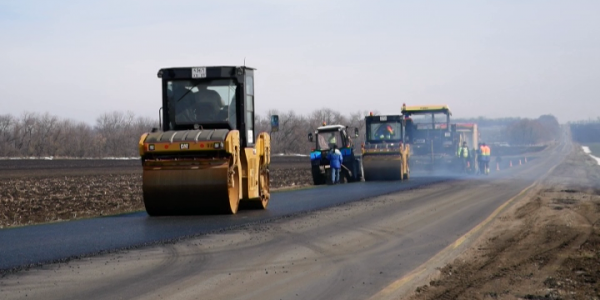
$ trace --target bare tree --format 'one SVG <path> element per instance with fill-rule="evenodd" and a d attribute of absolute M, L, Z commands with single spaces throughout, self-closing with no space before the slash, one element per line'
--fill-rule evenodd
<path fill-rule="evenodd" d="M 306 131 L 306 119 L 302 116 L 297 114 L 293 111 L 289 111 L 284 113 L 279 113 L 279 131 L 272 134 L 272 146 L 275 153 L 293 154 L 298 153 L 303 153 L 307 151 L 305 135 Z M 277 114 L 277 111 L 271 111 L 270 114 Z"/>
<path fill-rule="evenodd" d="M 32 128 L 33 128 L 30 141 L 31 145 L 29 150 L 31 155 L 39 157 L 49 155 L 54 155 L 56 151 L 54 142 L 53 137 L 56 137 L 56 131 L 61 129 L 60 128 L 56 128 L 59 121 L 57 117 L 46 113 L 43 115 L 32 115 Z"/>
<path fill-rule="evenodd" d="M 10 115 L 0 115 L 0 156 L 10 156 L 14 154 L 14 133 L 15 119 Z"/>

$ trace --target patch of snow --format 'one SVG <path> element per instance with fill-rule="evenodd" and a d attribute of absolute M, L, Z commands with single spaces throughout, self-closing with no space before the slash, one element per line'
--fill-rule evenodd
<path fill-rule="evenodd" d="M 583 151 L 598 162 L 598 165 L 600 165 L 600 158 L 593 155 L 592 155 L 590 150 L 589 147 L 585 146 L 582 146 Z"/>
<path fill-rule="evenodd" d="M 291 157 L 307 157 L 310 155 L 300 154 L 292 154 L 276 153 L 278 154 L 274 154 L 274 156 L 278 156 Z"/>
<path fill-rule="evenodd" d="M 582 146 L 582 148 L 584 152 L 584 153 L 589 154 L 591 154 L 591 151 L 588 146 Z"/>

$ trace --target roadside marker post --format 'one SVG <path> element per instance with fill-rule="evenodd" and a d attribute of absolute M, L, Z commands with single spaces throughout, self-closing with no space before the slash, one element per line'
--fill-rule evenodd
<path fill-rule="evenodd" d="M 512 161 L 511 159 L 509 167 L 510 167 L 514 166 L 512 165 Z"/>
<path fill-rule="evenodd" d="M 519 161 L 519 165 L 523 165 L 522 164 L 521 158 Z"/>
<path fill-rule="evenodd" d="M 497 163 L 497 167 L 496 170 L 499 171 L 500 171 L 499 164 L 500 163 Z"/>

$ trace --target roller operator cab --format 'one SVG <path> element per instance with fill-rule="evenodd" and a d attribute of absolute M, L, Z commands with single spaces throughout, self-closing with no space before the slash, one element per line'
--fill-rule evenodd
<path fill-rule="evenodd" d="M 328 152 L 335 146 L 341 152 L 343 159 L 342 167 L 340 173 L 340 181 L 353 182 L 362 180 L 362 164 L 360 158 L 354 155 L 354 144 L 348 132 L 348 126 L 338 125 L 325 125 L 318 127 L 315 131 L 308 134 L 308 141 L 315 144 L 310 154 L 312 175 L 314 184 L 319 185 L 330 183 L 331 179 L 329 167 L 330 163 L 327 157 Z M 354 138 L 358 137 L 358 129 L 354 128 Z"/>
<path fill-rule="evenodd" d="M 364 171 L 364 177 L 366 181 L 379 180 L 399 180 L 408 179 L 410 174 L 409 162 L 410 152 L 410 148 L 405 142 L 405 127 L 403 115 L 375 115 L 371 114 L 365 117 L 366 134 L 365 139 L 365 143 L 362 149 L 362 160 Z"/>
<path fill-rule="evenodd" d="M 161 80 L 162 92 L 161 123 L 160 128 L 142 135 L 138 145 L 143 167 L 143 198 L 148 215 L 210 214 L 215 213 L 237 213 L 239 206 L 266 209 L 270 197 L 269 189 L 270 137 L 267 133 L 256 134 L 254 130 L 254 69 L 247 67 L 224 66 L 220 67 L 203 67 L 169 68 L 159 70 L 158 76 Z"/>

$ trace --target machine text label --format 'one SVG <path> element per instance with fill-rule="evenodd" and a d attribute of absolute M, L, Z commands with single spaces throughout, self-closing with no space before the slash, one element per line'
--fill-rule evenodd
<path fill-rule="evenodd" d="M 206 68 L 204 67 L 200 67 L 198 68 L 193 68 L 191 69 L 192 73 L 192 78 L 205 78 L 206 76 Z"/>

